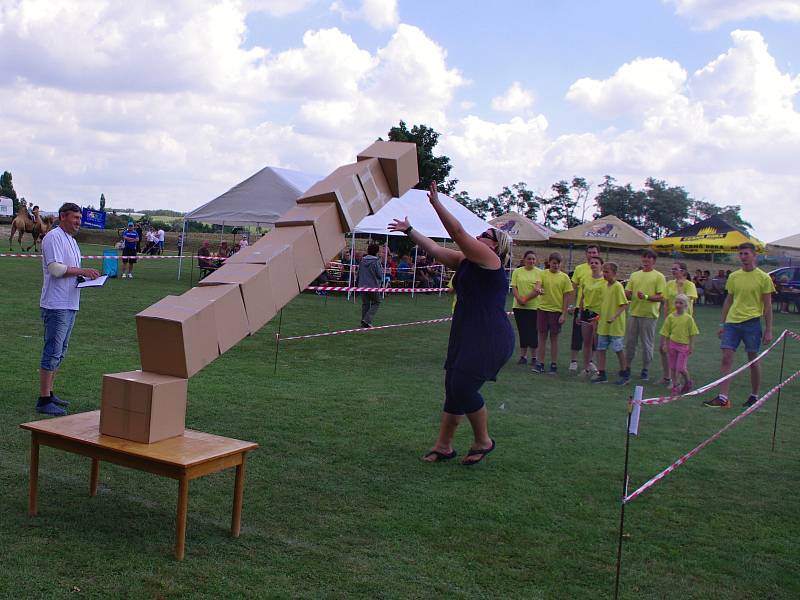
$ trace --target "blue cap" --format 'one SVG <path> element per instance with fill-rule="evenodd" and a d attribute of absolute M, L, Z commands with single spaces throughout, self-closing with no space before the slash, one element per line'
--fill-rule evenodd
<path fill-rule="evenodd" d="M 128 224 L 128 226 L 134 226 L 134 222 L 133 221 L 129 221 Z"/>

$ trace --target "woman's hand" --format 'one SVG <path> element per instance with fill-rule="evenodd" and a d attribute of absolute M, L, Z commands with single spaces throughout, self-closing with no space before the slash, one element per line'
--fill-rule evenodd
<path fill-rule="evenodd" d="M 404 233 L 411 225 L 406 216 L 403 220 L 395 219 L 394 218 L 393 222 L 388 224 L 387 227 L 390 231 L 399 231 Z"/>
<path fill-rule="evenodd" d="M 438 199 L 437 182 L 432 180 L 428 194 L 429 201 L 432 203 Z"/>

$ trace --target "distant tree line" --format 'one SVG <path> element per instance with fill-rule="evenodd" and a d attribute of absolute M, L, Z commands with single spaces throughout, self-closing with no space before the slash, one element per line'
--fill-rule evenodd
<path fill-rule="evenodd" d="M 524 181 L 505 186 L 499 193 L 485 198 L 473 197 L 466 190 L 456 191 L 458 180 L 450 178 L 451 164 L 448 156 L 434 156 L 433 151 L 440 135 L 426 125 L 414 125 L 410 130 L 402 120 L 398 127 L 391 127 L 388 137 L 392 141 L 416 142 L 419 161 L 420 179 L 417 189 L 427 189 L 432 181 L 437 181 L 439 191 L 448 194 L 482 218 L 492 218 L 511 211 L 521 214 L 554 229 L 570 228 L 592 219 L 608 215 L 614 215 L 654 238 L 660 238 L 671 232 L 715 215 L 719 216 L 732 225 L 748 230 L 753 226 L 741 216 L 741 205 L 720 206 L 703 200 L 694 200 L 682 186 L 671 186 L 665 181 L 648 176 L 643 189 L 635 190 L 630 183 L 618 185 L 615 178 L 609 175 L 605 176 L 597 194 L 591 199 L 590 185 L 585 178 L 576 176 L 569 180 L 560 180 L 551 185 L 549 194 L 539 195 L 529 189 Z"/>

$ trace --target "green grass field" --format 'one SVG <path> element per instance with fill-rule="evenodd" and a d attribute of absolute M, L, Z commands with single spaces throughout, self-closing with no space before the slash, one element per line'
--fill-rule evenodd
<path fill-rule="evenodd" d="M 260 443 L 249 459 L 241 538 L 228 537 L 234 473 L 230 471 L 195 480 L 191 486 L 185 562 L 172 558 L 177 482 L 104 463 L 97 498 L 87 497 L 89 460 L 45 447 L 41 451 L 39 517 L 26 516 L 30 436 L 17 425 L 34 419 L 42 329 L 37 310 L 42 271 L 38 259 L 0 259 L 2 322 L 0 364 L 4 377 L 0 480 L 4 507 L 0 528 L 0 595 L 5 598 L 608 598 L 612 595 L 624 450 L 627 388 L 589 385 L 565 374 L 541 377 L 510 362 L 495 383 L 484 387 L 497 449 L 478 467 L 466 468 L 456 462 L 428 465 L 418 459 L 434 439 L 442 399 L 443 363 L 449 325 L 430 325 L 283 343 L 273 375 L 277 319 L 190 379 L 187 427 Z M 775 399 L 627 507 L 622 586 L 622 598 L 800 598 L 800 405 L 800 381 L 783 390 L 775 453 L 770 450 Z M 187 290 L 189 280 L 176 281 L 174 261 L 151 261 L 137 265 L 135 280 L 112 280 L 102 289 L 85 290 L 70 350 L 56 383 L 56 393 L 73 401 L 73 412 L 98 409 L 102 374 L 138 368 L 134 314 L 163 296 Z M 747 377 L 733 384 L 734 410 L 704 409 L 697 398 L 643 410 L 639 438 L 631 440 L 631 486 L 637 486 L 733 419 L 747 395 Z M 305 294 L 283 310 L 282 333 L 287 336 L 356 326 L 361 305 Z M 377 325 L 448 316 L 447 297 L 389 297 L 378 312 Z M 715 379 L 719 360 L 715 331 L 720 310 L 701 306 L 696 313 L 702 333 L 691 363 L 697 383 Z M 787 344 L 785 375 L 800 369 L 800 341 Z M 765 382 L 776 384 L 781 354 L 774 352 L 764 362 Z M 776 333 L 785 328 L 800 330 L 800 317 L 776 315 Z M 467 427 L 456 436 L 460 455 L 467 449 L 471 438 Z M 100 247 L 84 246 L 84 254 L 99 252 Z M 657 393 L 656 385 L 647 385 L 645 395 Z"/>

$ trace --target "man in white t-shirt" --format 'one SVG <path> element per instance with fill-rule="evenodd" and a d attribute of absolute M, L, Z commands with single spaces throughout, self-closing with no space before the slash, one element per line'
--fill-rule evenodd
<path fill-rule="evenodd" d="M 70 337 L 80 302 L 80 291 L 77 278 L 96 279 L 99 275 L 98 270 L 81 268 L 81 254 L 74 237 L 81 225 L 81 208 L 73 203 L 65 203 L 59 210 L 60 224 L 46 234 L 42 242 L 43 285 L 40 300 L 40 311 L 44 326 L 44 345 L 40 365 L 40 391 L 35 412 L 59 417 L 67 414 L 68 401 L 59 398 L 53 394 L 53 385 L 56 374 L 66 354 Z"/>
<path fill-rule="evenodd" d="M 160 227 L 157 232 L 157 241 L 159 250 L 157 254 L 163 254 L 164 249 L 165 237 L 165 231 Z"/>

